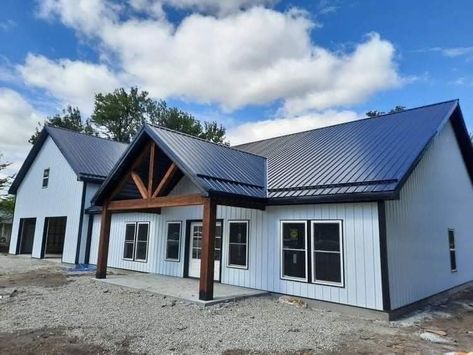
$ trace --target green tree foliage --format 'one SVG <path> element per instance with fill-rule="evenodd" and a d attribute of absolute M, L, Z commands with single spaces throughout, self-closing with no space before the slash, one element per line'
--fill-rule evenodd
<path fill-rule="evenodd" d="M 111 93 L 105 94 L 97 94 L 95 97 L 95 108 L 91 118 L 91 122 L 98 130 L 109 138 L 117 141 L 129 143 L 144 123 L 155 124 L 215 142 L 220 143 L 225 143 L 225 128 L 215 122 L 206 122 L 202 123 L 190 114 L 174 107 L 168 107 L 164 100 L 156 101 L 151 99 L 146 91 L 140 91 L 136 88 L 131 88 L 129 92 L 122 88 L 118 89 Z"/>
<path fill-rule="evenodd" d="M 9 196 L 0 197 L 0 214 L 7 215 L 13 215 L 14 211 L 15 203 L 15 197 L 11 195 L 7 195 Z"/>
<path fill-rule="evenodd" d="M 49 117 L 45 120 L 44 124 L 39 123 L 34 133 L 29 140 L 30 144 L 35 144 L 44 125 L 47 125 L 55 127 L 60 127 L 70 129 L 79 132 L 89 134 L 97 134 L 88 119 L 84 123 L 82 120 L 80 111 L 77 107 L 73 107 L 69 106 L 62 110 L 62 114 L 57 114 L 53 117 Z"/>
<path fill-rule="evenodd" d="M 7 162 L 4 162 L 2 158 L 2 154 L 0 154 L 0 214 L 12 215 L 14 210 L 14 206 L 15 200 L 13 196 L 9 196 L 5 195 L 7 187 L 10 185 L 12 177 L 10 176 L 5 176 L 1 173 L 11 164 Z"/>
<path fill-rule="evenodd" d="M 379 116 L 389 113 L 389 114 L 394 113 L 400 112 L 405 110 L 407 108 L 404 106 L 398 105 L 396 106 L 388 112 L 387 113 L 382 111 L 375 110 L 371 110 L 367 112 L 366 111 L 366 116 L 370 118 L 378 117 Z"/>
<path fill-rule="evenodd" d="M 9 176 L 4 176 L 4 174 L 2 174 L 2 171 L 6 169 L 7 167 L 11 165 L 11 163 L 3 161 L 3 156 L 0 152 L 0 195 L 4 189 L 5 190 L 11 181 L 11 177 Z"/>

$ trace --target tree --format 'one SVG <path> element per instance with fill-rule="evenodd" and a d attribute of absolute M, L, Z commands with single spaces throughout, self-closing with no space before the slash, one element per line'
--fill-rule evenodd
<path fill-rule="evenodd" d="M 137 87 L 132 87 L 129 93 L 123 88 L 117 89 L 111 93 L 105 94 L 97 94 L 95 97 L 95 106 L 94 111 L 91 117 L 91 123 L 96 126 L 98 130 L 109 138 L 117 141 L 129 143 L 144 123 L 155 124 L 215 142 L 220 143 L 225 143 L 225 128 L 215 122 L 206 122 L 202 123 L 190 114 L 174 107 L 168 107 L 164 100 L 156 101 L 150 98 L 148 92 L 144 91 L 139 91 Z"/>
<path fill-rule="evenodd" d="M 366 116 L 370 118 L 372 118 L 380 116 L 386 114 L 386 112 L 375 110 L 371 110 L 367 112 L 366 111 Z M 407 108 L 404 106 L 398 105 L 396 106 L 388 112 L 389 114 L 394 113 L 400 112 L 405 110 Z"/>
<path fill-rule="evenodd" d="M 2 162 L 3 155 L 0 152 L 0 195 L 4 189 L 8 186 L 11 181 L 11 176 L 4 176 L 2 173 L 1 175 L 2 170 L 4 170 L 9 166 L 12 164 L 8 162 Z"/>
<path fill-rule="evenodd" d="M 39 123 L 34 133 L 29 140 L 30 144 L 35 144 L 44 125 L 47 125 L 55 127 L 60 127 L 70 129 L 79 132 L 89 134 L 97 134 L 88 119 L 84 123 L 82 120 L 80 111 L 77 107 L 73 107 L 69 106 L 62 110 L 62 114 L 57 114 L 52 117 L 48 117 L 43 124 Z"/>
<path fill-rule="evenodd" d="M 0 197 L 0 214 L 7 215 L 13 215 L 14 211 L 15 203 L 15 197 L 11 195 L 6 195 L 8 196 Z"/>

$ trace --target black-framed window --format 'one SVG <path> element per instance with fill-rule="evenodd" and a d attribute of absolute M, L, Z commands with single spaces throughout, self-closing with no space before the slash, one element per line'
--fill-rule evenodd
<path fill-rule="evenodd" d="M 456 272 L 457 271 L 456 254 L 455 237 L 455 233 L 453 229 L 449 229 L 448 232 L 449 251 L 450 257 L 450 268 L 452 272 Z"/>
<path fill-rule="evenodd" d="M 311 220 L 312 250 L 312 282 L 339 286 L 343 286 L 343 262 L 342 229 L 342 222 L 339 220 Z"/>
<path fill-rule="evenodd" d="M 167 222 L 167 227 L 166 250 L 166 260 L 179 261 L 180 251 L 181 227 L 181 221 L 175 222 Z"/>
<path fill-rule="evenodd" d="M 307 281 L 307 221 L 281 221 L 281 254 L 282 252 L 281 275 L 283 279 L 291 279 Z"/>
<path fill-rule="evenodd" d="M 43 174 L 42 184 L 42 188 L 47 188 L 49 183 L 49 179 L 50 169 L 48 168 L 46 169 L 44 169 Z"/>
<path fill-rule="evenodd" d="M 248 221 L 229 221 L 229 238 L 228 261 L 228 267 L 247 268 L 248 266 L 248 233 L 249 229 L 248 226 L 249 225 Z"/>
<path fill-rule="evenodd" d="M 127 223 L 125 229 L 124 251 L 123 258 L 127 260 L 140 261 L 144 262 L 147 260 L 147 256 L 149 233 L 149 222 L 136 222 L 132 223 Z"/>

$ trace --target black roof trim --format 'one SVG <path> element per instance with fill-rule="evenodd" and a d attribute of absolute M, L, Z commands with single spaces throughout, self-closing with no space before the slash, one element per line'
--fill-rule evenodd
<path fill-rule="evenodd" d="M 347 183 L 327 184 L 307 186 L 297 187 L 282 188 L 278 188 L 268 189 L 269 192 L 298 191 L 310 190 L 325 189 L 331 188 L 352 187 L 368 186 L 375 185 L 382 185 L 396 183 L 399 181 L 396 179 L 391 179 L 389 180 L 380 180 L 364 181 L 353 183 Z"/>
<path fill-rule="evenodd" d="M 368 202 L 373 202 L 383 200 L 395 200 L 399 199 L 399 192 L 395 191 L 385 191 L 381 192 L 355 193 L 349 193 L 328 195 L 310 196 L 306 196 L 275 198 L 270 198 L 266 201 L 268 205 L 290 205 L 311 204 L 334 203 Z"/>

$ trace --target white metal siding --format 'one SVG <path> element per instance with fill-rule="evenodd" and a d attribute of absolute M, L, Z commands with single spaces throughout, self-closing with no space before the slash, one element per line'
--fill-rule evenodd
<path fill-rule="evenodd" d="M 66 233 L 62 261 L 74 264 L 75 260 L 83 182 L 78 182 L 76 175 L 52 139 L 48 137 L 17 191 L 11 242 L 10 247 L 10 253 L 15 253 L 17 243 L 20 218 L 36 217 L 36 225 L 32 256 L 38 258 L 40 257 L 45 217 L 67 216 Z M 42 189 L 43 170 L 50 168 L 48 188 Z"/>
<path fill-rule="evenodd" d="M 386 202 L 387 241 L 391 303 L 393 309 L 406 305 L 473 279 L 473 188 L 465 167 L 451 124 L 449 122 L 436 138 L 402 189 L 400 200 Z M 452 273 L 450 267 L 448 236 L 448 228 L 454 228 L 457 254 L 457 266 L 458 272 Z"/>
<path fill-rule="evenodd" d="M 224 283 L 346 304 L 380 310 L 382 309 L 382 298 L 379 241 L 378 214 L 376 203 L 336 204 L 268 207 L 265 211 L 217 206 L 217 219 L 223 219 L 222 282 Z M 108 266 L 157 273 L 174 276 L 183 276 L 186 220 L 202 220 L 202 206 L 163 208 L 160 215 L 139 213 L 114 214 L 112 218 Z M 280 280 L 280 221 L 286 219 L 343 219 L 343 229 L 345 288 L 338 287 Z M 124 261 L 122 257 L 126 221 L 150 221 L 150 238 L 148 263 Z M 228 220 L 243 219 L 249 220 L 249 251 L 248 270 L 226 267 L 228 247 Z M 165 261 L 166 221 L 183 221 L 180 256 L 180 262 Z M 91 261 L 96 259 L 100 220 L 96 217 L 94 225 L 94 234 L 91 252 Z M 176 190 L 189 192 L 194 189 L 177 185 Z"/>
<path fill-rule="evenodd" d="M 89 217 L 88 215 L 84 213 L 82 224 L 82 230 L 81 237 L 80 250 L 79 263 L 83 263 L 85 259 L 85 253 L 87 242 L 88 231 Z M 91 200 L 100 186 L 99 184 L 87 183 L 86 186 L 86 193 L 85 197 L 84 210 L 91 206 Z"/>

